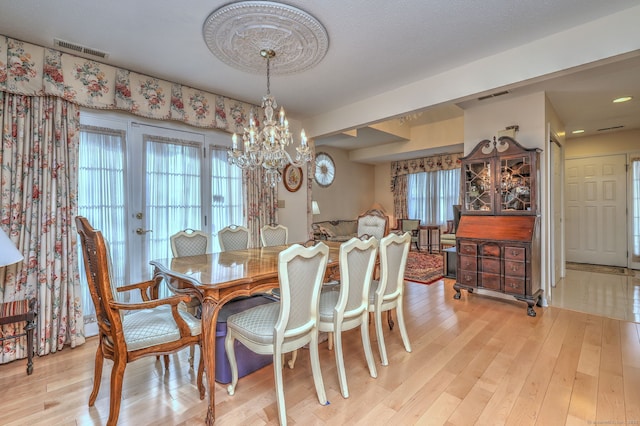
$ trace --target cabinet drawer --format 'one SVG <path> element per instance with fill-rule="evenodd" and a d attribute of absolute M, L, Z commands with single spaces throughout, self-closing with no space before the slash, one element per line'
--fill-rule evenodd
<path fill-rule="evenodd" d="M 482 287 L 489 289 L 496 290 L 500 290 L 500 275 L 496 274 L 486 273 L 482 273 L 481 277 L 481 281 Z"/>
<path fill-rule="evenodd" d="M 460 268 L 464 270 L 471 271 L 476 271 L 477 269 L 477 258 L 473 256 L 467 256 L 461 255 L 460 258 Z"/>
<path fill-rule="evenodd" d="M 482 268 L 482 272 L 486 272 L 496 274 L 500 274 L 500 259 L 492 258 L 482 258 L 481 261 Z"/>
<path fill-rule="evenodd" d="M 519 262 L 515 261 L 505 260 L 505 276 L 520 277 L 524 277 L 526 270 L 526 264 L 523 262 Z"/>
<path fill-rule="evenodd" d="M 461 242 L 460 245 L 460 254 L 473 255 L 477 255 L 477 245 L 472 243 L 465 242 Z"/>
<path fill-rule="evenodd" d="M 462 284 L 472 286 L 477 286 L 477 273 L 473 271 L 470 271 L 460 270 L 459 273 L 458 281 Z"/>
<path fill-rule="evenodd" d="M 486 244 L 481 247 L 482 256 L 495 257 L 500 257 L 500 247 L 499 245 L 491 244 Z"/>
<path fill-rule="evenodd" d="M 521 261 L 525 262 L 525 248 L 521 247 L 511 247 L 507 246 L 504 250 L 504 255 L 505 259 L 509 259 Z"/>
<path fill-rule="evenodd" d="M 517 278 L 513 277 L 505 276 L 505 281 L 504 292 L 514 294 L 525 294 L 525 278 Z"/>

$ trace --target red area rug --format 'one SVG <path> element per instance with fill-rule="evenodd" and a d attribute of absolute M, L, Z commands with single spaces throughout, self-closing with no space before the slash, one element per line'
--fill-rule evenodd
<path fill-rule="evenodd" d="M 443 277 L 443 255 L 439 253 L 432 254 L 414 251 L 410 251 L 405 272 L 405 280 L 426 284 L 430 284 L 438 280 Z"/>

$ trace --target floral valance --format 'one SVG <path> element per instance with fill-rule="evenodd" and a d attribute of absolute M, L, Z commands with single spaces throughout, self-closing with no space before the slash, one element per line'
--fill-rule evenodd
<path fill-rule="evenodd" d="M 463 153 L 455 153 L 451 154 L 446 154 L 407 160 L 392 162 L 391 165 L 391 190 L 393 191 L 395 185 L 396 177 L 404 175 L 425 172 L 429 172 L 443 170 L 450 170 L 461 167 L 460 157 L 463 157 Z"/>
<path fill-rule="evenodd" d="M 50 95 L 60 97 L 82 106 L 90 108 L 123 110 L 139 116 L 162 120 L 173 120 L 199 127 L 220 129 L 230 132 L 241 132 L 253 109 L 255 118 L 261 112 L 258 106 L 137 73 L 17 40 L 0 35 L 0 91 L 31 96 Z"/>

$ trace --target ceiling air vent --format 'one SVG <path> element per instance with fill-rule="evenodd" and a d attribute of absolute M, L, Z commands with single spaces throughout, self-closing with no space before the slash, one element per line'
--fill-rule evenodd
<path fill-rule="evenodd" d="M 606 131 L 618 129 L 625 127 L 622 125 L 617 125 L 619 126 L 614 126 L 610 127 L 597 129 L 597 131 Z"/>
<path fill-rule="evenodd" d="M 79 53 L 84 55 L 88 55 L 93 57 L 105 59 L 108 58 L 109 54 L 92 48 L 87 47 L 74 43 L 58 39 L 54 39 L 54 45 L 59 48 L 63 50 L 69 51 L 75 53 Z"/>
<path fill-rule="evenodd" d="M 480 101 L 496 97 L 508 94 L 510 92 L 508 91 L 500 91 L 502 92 L 498 92 L 480 97 L 477 99 Z"/>

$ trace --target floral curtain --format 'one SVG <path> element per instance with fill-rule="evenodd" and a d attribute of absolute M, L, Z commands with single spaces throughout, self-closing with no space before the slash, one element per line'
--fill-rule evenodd
<path fill-rule="evenodd" d="M 408 160 L 399 161 L 391 163 L 391 192 L 393 193 L 394 207 L 394 214 L 396 218 L 408 218 L 407 190 L 407 176 L 410 174 L 456 169 L 461 167 L 461 163 L 460 158 L 464 155 L 461 153 L 454 153 L 452 154 L 445 154 Z"/>
<path fill-rule="evenodd" d="M 257 119 L 263 112 L 258 106 L 130 71 L 13 39 L 0 35 L 0 91 L 36 96 L 49 95 L 59 97 L 76 104 L 90 108 L 122 110 L 136 115 L 154 119 L 179 121 L 196 127 L 213 128 L 231 132 L 242 132 L 252 112 Z"/>
<path fill-rule="evenodd" d="M 77 160 L 79 129 L 79 107 L 58 97 L 33 97 L 0 92 L 1 143 L 0 148 L 0 223 L 26 259 L 2 276 L 4 283 L 0 287 L 0 302 L 9 303 L 32 298 L 37 300 L 37 323 L 35 349 L 40 356 L 62 349 L 64 344 L 75 346 L 84 343 L 75 231 L 73 220 L 77 210 Z M 3 342 L 0 364 L 25 357 L 26 342 L 24 338 L 15 345 L 12 340 Z M 4 334 L 16 334 L 25 323 L 3 329 Z"/>
<path fill-rule="evenodd" d="M 457 169 L 461 167 L 460 159 L 464 155 L 461 153 L 454 153 L 452 154 L 445 154 L 408 160 L 399 161 L 391 163 L 391 191 L 394 192 L 394 187 L 397 182 L 397 177 L 415 173 Z"/>
<path fill-rule="evenodd" d="M 407 175 L 401 175 L 396 178 L 392 193 L 393 193 L 394 211 L 394 215 L 396 219 L 408 218 L 407 189 Z"/>
<path fill-rule="evenodd" d="M 278 223 L 277 191 L 277 187 L 271 187 L 269 183 L 265 181 L 266 173 L 262 167 L 252 170 L 248 169 L 244 170 L 243 177 L 243 185 L 246 198 L 244 201 L 244 214 L 247 219 L 247 226 L 250 234 L 249 247 L 260 247 L 260 230 L 262 226 Z"/>

